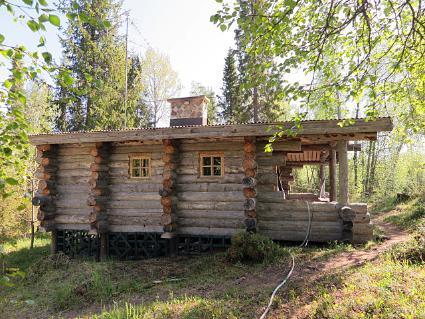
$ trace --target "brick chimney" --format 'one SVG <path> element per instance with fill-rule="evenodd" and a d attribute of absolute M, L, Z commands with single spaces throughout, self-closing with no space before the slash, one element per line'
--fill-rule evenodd
<path fill-rule="evenodd" d="M 170 126 L 202 125 L 208 125 L 207 112 L 207 106 L 209 101 L 207 97 L 203 95 L 197 96 L 178 98 L 172 98 L 167 100 L 171 105 L 171 109 Z"/>

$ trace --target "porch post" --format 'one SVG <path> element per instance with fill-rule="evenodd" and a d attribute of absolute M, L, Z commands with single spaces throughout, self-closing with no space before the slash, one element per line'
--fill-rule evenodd
<path fill-rule="evenodd" d="M 347 145 L 347 141 L 341 140 L 337 142 L 338 155 L 339 163 L 339 187 L 338 202 L 343 205 L 348 205 L 348 168 Z"/>
<path fill-rule="evenodd" d="M 329 171 L 330 191 L 330 201 L 336 201 L 337 197 L 336 180 L 336 153 L 335 149 L 332 148 L 330 151 Z"/>
<path fill-rule="evenodd" d="M 324 164 L 320 164 L 319 169 L 319 198 L 324 198 L 325 196 L 325 177 Z"/>

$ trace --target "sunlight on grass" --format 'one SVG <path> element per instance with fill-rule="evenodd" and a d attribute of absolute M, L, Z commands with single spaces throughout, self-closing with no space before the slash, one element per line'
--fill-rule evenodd
<path fill-rule="evenodd" d="M 424 224 L 425 214 L 425 198 L 417 198 L 407 203 L 398 206 L 399 213 L 389 216 L 384 219 L 385 221 L 393 223 L 403 228 L 407 229 L 411 229 L 415 228 Z"/>
<path fill-rule="evenodd" d="M 313 305 L 313 310 L 311 313 L 311 318 L 330 318 L 334 319 L 357 318 L 423 318 L 425 311 L 425 268 L 418 265 L 411 265 L 394 261 L 388 258 L 377 264 L 369 264 L 351 276 L 347 278 L 342 289 L 338 291 L 325 291 Z"/>
<path fill-rule="evenodd" d="M 180 298 L 174 298 L 166 302 L 159 301 L 146 305 L 134 305 L 126 303 L 124 306 L 116 306 L 110 311 L 106 311 L 99 315 L 95 315 L 90 317 L 83 317 L 81 318 L 102 319 L 153 319 L 178 318 L 183 319 L 226 318 L 230 319 L 237 318 L 231 310 L 228 304 L 222 301 L 198 297 L 188 297 L 187 296 Z"/>

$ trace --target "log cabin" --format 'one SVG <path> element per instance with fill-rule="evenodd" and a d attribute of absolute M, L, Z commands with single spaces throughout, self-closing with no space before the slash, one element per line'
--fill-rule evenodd
<path fill-rule="evenodd" d="M 391 118 L 379 118 L 373 121 L 352 118 L 350 125 L 340 127 L 341 120 L 305 120 L 294 136 L 280 138 L 272 144 L 273 152 L 264 152 L 265 145 L 276 132 L 293 128 L 294 122 L 208 125 L 207 112 L 207 98 L 203 96 L 170 99 L 171 109 L 170 127 L 116 130 L 71 132 L 31 135 L 30 139 L 37 149 L 38 172 L 38 190 L 32 202 L 40 206 L 38 216 L 41 230 L 52 233 L 52 253 L 59 251 L 72 255 L 93 255 L 102 259 L 107 257 L 132 259 L 203 250 L 228 245 L 232 235 L 243 230 L 261 233 L 276 241 L 303 241 L 310 223 L 309 240 L 320 242 L 340 240 L 362 243 L 372 239 L 372 226 L 366 204 L 349 202 L 348 152 L 359 147 L 351 141 L 375 140 L 379 132 L 392 130 Z M 320 194 L 291 192 L 294 171 L 306 165 L 319 165 Z"/>

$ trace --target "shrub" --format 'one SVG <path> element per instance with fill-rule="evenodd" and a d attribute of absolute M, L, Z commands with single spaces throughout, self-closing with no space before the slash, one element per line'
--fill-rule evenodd
<path fill-rule="evenodd" d="M 252 262 L 256 263 L 263 262 L 271 262 L 284 254 L 285 250 L 266 236 L 254 233 L 246 232 L 241 232 L 234 235 L 231 241 L 231 245 L 227 251 L 226 258 L 231 262 Z"/>
<path fill-rule="evenodd" d="M 35 280 L 51 270 L 64 268 L 65 270 L 69 266 L 70 262 L 70 258 L 66 255 L 61 252 L 53 255 L 49 255 L 42 258 L 32 264 L 29 269 L 27 275 L 27 279 L 30 281 Z"/>

